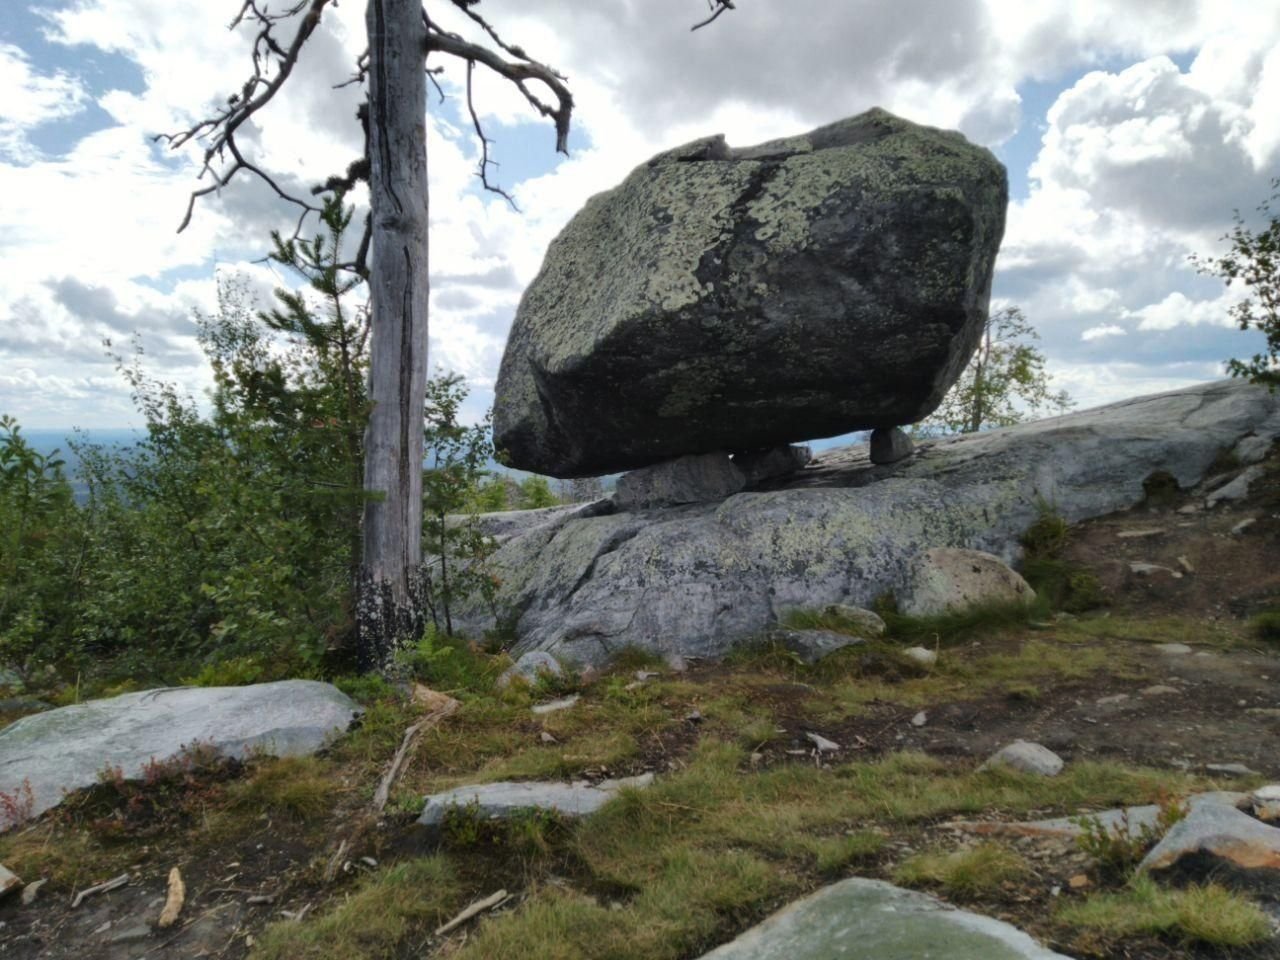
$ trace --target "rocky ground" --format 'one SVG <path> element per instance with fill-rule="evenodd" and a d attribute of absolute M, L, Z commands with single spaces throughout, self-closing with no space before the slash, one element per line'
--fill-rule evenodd
<path fill-rule="evenodd" d="M 141 785 L 105 784 L 0 839 L 0 861 L 33 887 L 0 900 L 0 958 L 277 957 L 700 957 L 790 901 L 846 876 L 893 881 L 1012 924 L 1067 957 L 1280 957 L 1280 888 L 1271 877 L 1231 900 L 1171 906 L 1068 837 L 976 835 L 961 824 L 1071 815 L 1129 803 L 1162 803 L 1206 789 L 1246 790 L 1280 780 L 1280 647 L 1247 619 L 1280 606 L 1280 491 L 1274 458 L 1263 463 L 1246 495 L 1203 504 L 1243 468 L 1229 462 L 1197 492 L 1153 489 L 1146 504 L 1073 527 L 1057 560 L 1073 571 L 1095 573 L 1102 606 L 1015 622 L 954 624 L 848 648 L 809 668 L 777 649 L 762 649 L 721 664 L 690 662 L 683 674 L 639 658 L 593 676 L 492 693 L 498 661 L 476 655 L 474 670 L 442 683 L 462 704 L 425 730 L 382 815 L 370 812 L 372 790 L 421 709 L 397 694 L 369 689 L 362 727 L 319 757 L 171 770 Z M 527 817 L 509 828 L 463 817 L 433 836 L 415 823 L 425 795 L 482 781 L 624 777 L 647 773 L 656 781 L 582 822 Z M 1064 758 L 1064 772 L 1052 779 L 976 770 L 996 749 L 1016 739 L 1036 740 Z M 1271 930 L 1247 946 L 1224 945 L 1224 932 L 1193 912 L 1223 918 L 1242 904 L 1261 908 Z M 173 926 L 157 928 L 174 866 L 184 879 L 185 898 Z M 469 904 L 502 891 L 505 896 L 449 931 L 439 928 Z M 1117 922 L 1117 912 L 1178 917 L 1137 931 Z M 937 663 L 921 665 L 900 653 L 910 643 L 934 649 Z M 531 706 L 573 693 L 577 702 L 535 715 Z M 122 886 L 76 899 L 85 890 L 118 876 Z"/>

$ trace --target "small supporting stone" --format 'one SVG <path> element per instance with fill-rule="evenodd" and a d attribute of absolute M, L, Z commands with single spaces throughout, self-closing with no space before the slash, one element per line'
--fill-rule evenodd
<path fill-rule="evenodd" d="M 764 481 L 793 474 L 804 468 L 812 459 L 812 450 L 809 446 L 786 444 L 757 450 L 733 453 L 732 462 L 745 474 L 747 487 L 751 487 Z"/>
<path fill-rule="evenodd" d="M 870 458 L 873 463 L 883 465 L 894 463 L 907 457 L 913 452 L 914 444 L 910 437 L 898 427 L 891 428 L 877 428 L 873 430 L 870 439 Z"/>
<path fill-rule="evenodd" d="M 620 511 L 722 500 L 742 490 L 746 484 L 746 476 L 723 452 L 690 455 L 628 472 L 618 480 L 614 501 Z"/>

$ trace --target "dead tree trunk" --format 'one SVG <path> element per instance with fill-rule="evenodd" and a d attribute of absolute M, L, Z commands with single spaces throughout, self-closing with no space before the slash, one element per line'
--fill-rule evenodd
<path fill-rule="evenodd" d="M 372 227 L 369 281 L 372 316 L 370 387 L 371 410 L 365 440 L 363 551 L 357 602 L 359 657 L 366 668 L 384 665 L 400 641 L 417 634 L 422 622 L 420 581 L 422 513 L 423 411 L 428 365 L 428 197 L 426 135 L 425 27 L 420 0 L 368 0 L 366 18 L 369 46 L 369 181 Z"/>

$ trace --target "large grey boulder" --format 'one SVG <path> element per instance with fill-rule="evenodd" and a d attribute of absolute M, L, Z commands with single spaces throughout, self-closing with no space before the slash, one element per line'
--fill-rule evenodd
<path fill-rule="evenodd" d="M 1069 960 L 1065 956 L 1046 949 L 1025 933 L 1002 921 L 953 908 L 930 895 L 899 888 L 882 881 L 852 878 L 827 887 L 782 909 L 733 941 L 705 954 L 700 960 L 845 960 L 919 960 L 933 958 L 952 960 Z"/>
<path fill-rule="evenodd" d="M 863 429 L 916 422 L 934 409 L 973 351 L 986 317 L 993 265 L 1004 228 L 1007 188 L 1006 171 L 988 150 L 972 145 L 960 134 L 916 125 L 878 109 L 787 139 L 734 150 L 716 135 L 661 154 L 636 168 L 619 187 L 593 197 L 550 246 L 541 271 L 524 294 L 508 341 L 495 391 L 494 442 L 511 466 L 562 477 L 605 474 L 694 453 L 751 449 Z"/>
<path fill-rule="evenodd" d="M 176 758 L 186 747 L 212 747 L 226 757 L 241 759 L 253 753 L 292 757 L 314 753 L 347 730 L 361 708 L 330 684 L 306 680 L 289 680 L 241 687 L 169 688 L 150 690 L 61 708 L 22 718 L 0 732 L 0 791 L 22 798 L 30 787 L 31 808 L 24 813 L 33 817 L 61 803 L 64 793 L 95 785 L 104 768 L 118 768 L 126 779 L 140 779 L 148 763 Z"/>
<path fill-rule="evenodd" d="M 790 609 L 820 609 L 839 602 L 868 608 L 887 591 L 903 597 L 916 556 L 933 547 L 979 548 L 1017 566 L 1020 538 L 1048 502 L 1070 523 L 1131 507 L 1144 499 L 1143 480 L 1165 470 L 1187 489 L 1198 483 L 1220 452 L 1250 433 L 1271 435 L 1280 423 L 1280 396 L 1242 381 L 1220 381 L 1018 426 L 921 444 L 915 456 L 887 467 L 870 464 L 866 445 L 825 452 L 780 490 L 739 493 L 722 502 L 550 522 L 506 543 L 492 558 L 499 579 L 498 611 L 512 619 L 518 639 L 515 650 L 543 649 L 585 665 L 605 661 L 613 651 L 631 644 L 657 653 L 716 657 L 744 641 L 759 640 Z M 494 625 L 492 610 L 478 603 L 461 610 L 454 620 L 475 636 Z"/>

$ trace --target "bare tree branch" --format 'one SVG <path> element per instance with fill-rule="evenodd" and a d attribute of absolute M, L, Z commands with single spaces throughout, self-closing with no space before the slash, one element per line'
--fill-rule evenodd
<path fill-rule="evenodd" d="M 475 132 L 481 147 L 481 156 L 478 166 L 478 173 L 484 188 L 503 197 L 515 211 L 519 212 L 519 207 L 511 196 L 502 188 L 489 182 L 487 175 L 489 166 L 497 164 L 489 158 L 489 147 L 491 140 L 485 135 L 473 101 L 472 81 L 475 65 L 475 61 L 467 60 L 466 90 L 467 104 Z"/>
<path fill-rule="evenodd" d="M 736 9 L 735 0 L 708 0 L 709 7 L 714 11 L 709 17 L 691 27 L 691 32 L 699 29 L 708 25 L 714 21 L 726 11 Z"/>
<path fill-rule="evenodd" d="M 509 62 L 489 49 L 442 30 L 427 17 L 424 10 L 424 19 L 428 28 L 427 53 L 439 51 L 464 60 L 483 65 L 512 82 L 539 113 L 553 120 L 556 130 L 556 151 L 568 154 L 568 140 L 573 103 L 573 99 L 563 76 L 551 68 L 524 56 L 522 51 L 510 54 L 518 59 Z M 557 101 L 557 107 L 550 106 L 533 93 L 528 84 L 532 80 L 539 81 L 551 90 Z M 509 47 L 504 44 L 503 50 L 519 51 L 519 47 Z M 467 9 L 468 15 L 475 19 L 479 17 Z M 495 36 L 490 27 L 490 37 Z"/>
<path fill-rule="evenodd" d="M 253 73 L 243 85 L 240 93 L 229 96 L 226 106 L 211 117 L 203 119 L 183 132 L 155 135 L 152 142 L 165 142 L 172 149 L 179 149 L 194 139 L 211 138 L 205 150 L 199 180 L 207 174 L 215 176 L 215 183 L 192 192 L 184 217 L 178 229 L 179 234 L 189 225 L 197 199 L 221 189 L 241 170 L 257 175 L 282 198 L 302 208 L 297 231 L 308 213 L 320 209 L 286 192 L 257 166 L 246 161 L 236 145 L 235 136 L 240 127 L 271 101 L 292 72 L 302 48 L 318 25 L 324 8 L 335 0 L 300 0 L 280 13 L 272 13 L 258 5 L 257 0 L 245 0 L 230 26 L 232 30 L 245 22 L 255 22 L 260 26 L 252 47 Z M 305 9 L 305 13 L 287 50 L 277 42 L 273 30 L 280 23 L 292 20 Z M 232 164 L 220 174 L 213 173 L 214 160 L 223 160 L 229 152 Z"/>

